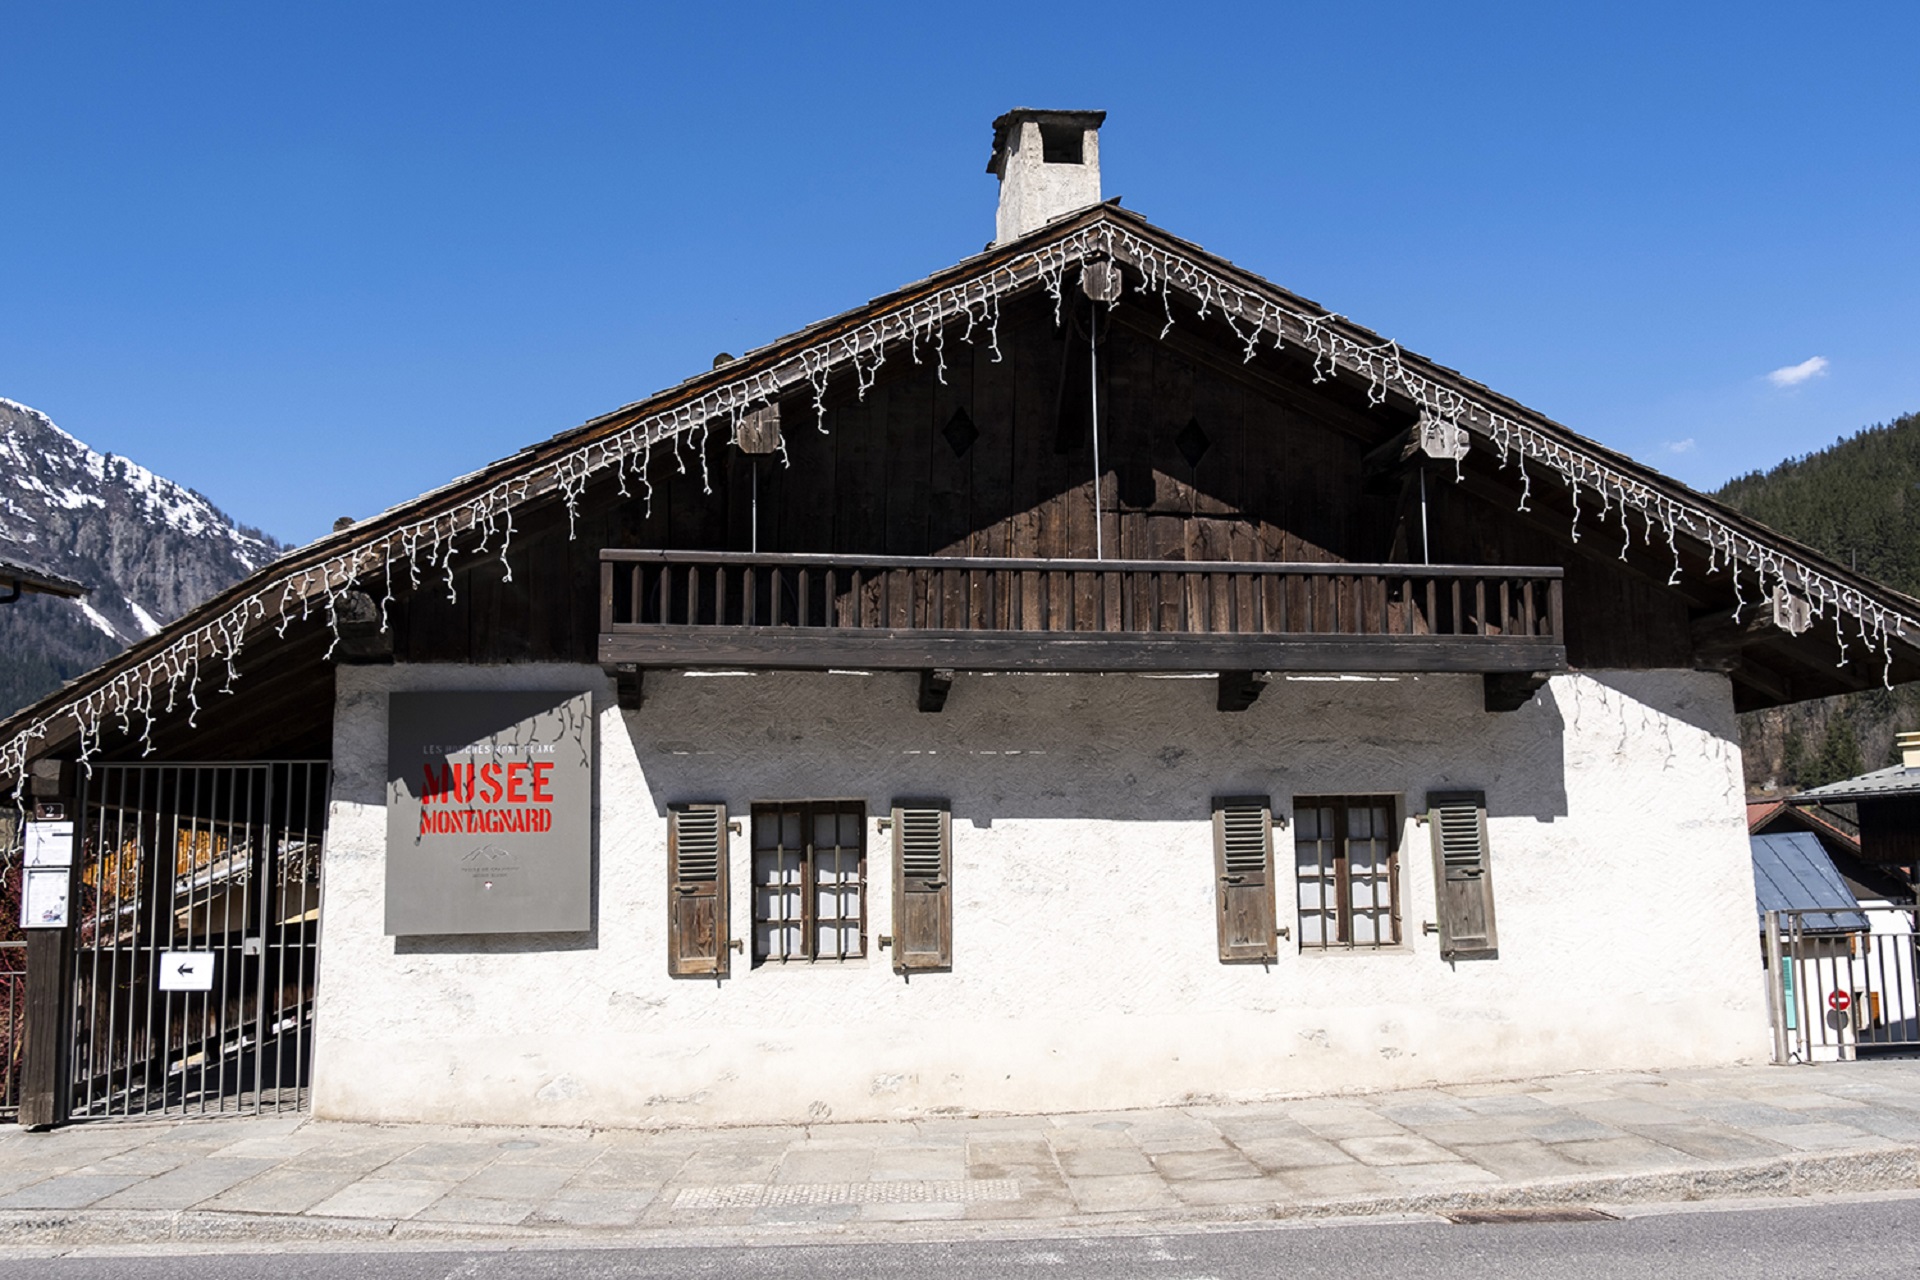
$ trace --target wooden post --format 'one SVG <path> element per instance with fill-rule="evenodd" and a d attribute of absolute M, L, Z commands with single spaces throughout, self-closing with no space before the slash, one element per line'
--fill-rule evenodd
<path fill-rule="evenodd" d="M 63 1123 L 67 1118 L 67 1057 L 73 932 L 71 907 L 67 928 L 36 928 L 27 930 L 27 975 L 18 1123 L 22 1128 L 43 1129 Z M 72 765 L 60 761 L 44 760 L 31 763 L 30 794 L 37 813 L 62 812 L 76 821 L 76 861 L 79 857 L 78 838 L 80 814 L 73 801 Z"/>

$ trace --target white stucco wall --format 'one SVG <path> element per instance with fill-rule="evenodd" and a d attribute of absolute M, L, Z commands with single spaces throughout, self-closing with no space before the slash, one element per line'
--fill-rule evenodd
<path fill-rule="evenodd" d="M 645 708 L 623 714 L 595 667 L 400 667 L 340 669 L 333 801 L 326 856 L 314 1100 L 322 1117 L 470 1122 L 717 1123 L 1110 1107 L 1497 1078 L 1559 1071 L 1755 1061 L 1767 1051 L 1765 1011 L 1754 976 L 1753 899 L 1735 721 L 1725 678 L 1691 671 L 1561 676 L 1520 712 L 1486 714 L 1477 677 L 1276 681 L 1246 714 L 1218 714 L 1213 682 L 1118 676 L 961 676 L 942 715 L 916 713 L 912 675 L 647 676 Z M 599 719 L 596 930 L 583 936 L 395 940 L 382 935 L 387 691 L 533 687 L 593 690 Z M 755 799 L 862 797 L 876 816 L 902 795 L 951 797 L 955 848 L 955 969 L 902 980 L 875 946 L 864 964 L 752 968 L 740 955 L 727 982 L 666 976 L 665 805 L 720 799 L 744 822 Z M 1270 968 L 1217 962 L 1210 796 L 1270 792 L 1282 814 L 1295 794 L 1399 792 L 1403 815 L 1443 786 L 1487 792 L 1500 939 L 1499 959 L 1447 964 L 1421 926 L 1434 915 L 1428 832 L 1407 818 L 1401 856 L 1407 946 L 1389 954 L 1283 954 Z M 890 931 L 888 841 L 869 821 L 870 934 Z M 733 841 L 733 937 L 750 940 L 749 841 Z M 1276 832 L 1282 922 L 1291 923 L 1291 829 Z"/>

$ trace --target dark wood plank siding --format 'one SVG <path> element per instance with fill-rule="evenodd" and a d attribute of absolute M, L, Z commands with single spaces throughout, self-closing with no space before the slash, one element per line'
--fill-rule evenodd
<path fill-rule="evenodd" d="M 572 539 L 564 506 L 555 499 L 517 513 L 508 583 L 497 554 L 463 557 L 449 602 L 442 573 L 424 572 L 421 591 L 395 607 L 400 660 L 418 662 L 595 661 L 599 550 L 606 546 L 749 551 L 754 537 L 753 479 L 759 469 L 759 550 L 860 555 L 1091 556 L 1094 545 L 1094 479 L 1086 381 L 1085 320 L 1056 329 L 1052 299 L 1040 297 L 1005 306 L 996 361 L 982 326 L 969 346 L 957 325 L 947 332 L 945 383 L 927 346 L 919 364 L 896 352 L 862 400 L 851 376 L 831 383 L 822 422 L 806 392 L 781 406 L 787 452 L 749 460 L 731 445 L 728 423 L 653 456 L 651 511 L 639 476 L 597 480 L 582 498 Z M 1238 351 L 1173 342 L 1141 320 L 1102 325 L 1099 371 L 1106 555 L 1165 560 L 1374 561 L 1420 557 L 1417 504 L 1394 490 L 1367 492 L 1362 469 L 1366 452 L 1406 424 L 1382 409 L 1373 418 L 1302 380 L 1297 387 L 1241 365 Z M 1617 524 L 1575 547 L 1549 535 L 1565 524 L 1537 485 L 1535 517 L 1453 485 L 1448 466 L 1429 473 L 1429 520 L 1436 562 L 1565 565 L 1569 659 L 1578 667 L 1657 667 L 1689 665 L 1688 601 L 1648 567 L 1619 566 Z M 1225 626 L 1236 601 L 1172 595 L 1132 606 L 1209 612 Z M 943 430 L 963 410 L 979 434 L 958 457 Z M 1191 423 L 1209 442 L 1196 466 L 1176 444 Z M 1036 578 L 1022 590 L 1087 593 L 1090 583 Z M 928 597 L 965 594 L 935 584 Z"/>

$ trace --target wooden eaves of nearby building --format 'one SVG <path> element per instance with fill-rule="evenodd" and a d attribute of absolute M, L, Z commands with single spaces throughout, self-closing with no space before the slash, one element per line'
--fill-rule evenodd
<path fill-rule="evenodd" d="M 1905 882 L 1903 896 L 1911 901 L 1920 890 L 1920 734 L 1904 733 L 1896 741 L 1903 758 L 1898 764 L 1810 789 L 1791 798 L 1789 802 L 1799 810 L 1816 810 L 1835 805 L 1852 805 L 1857 815 L 1857 844 L 1860 857 L 1870 866 L 1893 872 Z"/>
<path fill-rule="evenodd" d="M 60 575 L 0 558 L 0 604 L 14 603 L 27 594 L 42 594 L 59 598 L 76 599 L 87 594 L 88 587 Z"/>

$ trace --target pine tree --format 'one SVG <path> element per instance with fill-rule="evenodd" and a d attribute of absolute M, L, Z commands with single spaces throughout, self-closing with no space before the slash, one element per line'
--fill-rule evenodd
<path fill-rule="evenodd" d="M 1818 752 L 1808 767 L 1807 786 L 1819 786 L 1853 777 L 1864 771 L 1860 746 L 1851 718 L 1844 715 L 1836 715 L 1829 720 L 1827 730 Z"/>
<path fill-rule="evenodd" d="M 1783 745 L 1782 776 L 1779 780 L 1782 785 L 1790 787 L 1803 786 L 1803 773 L 1806 765 L 1804 740 L 1797 727 L 1790 727 L 1785 730 Z"/>

